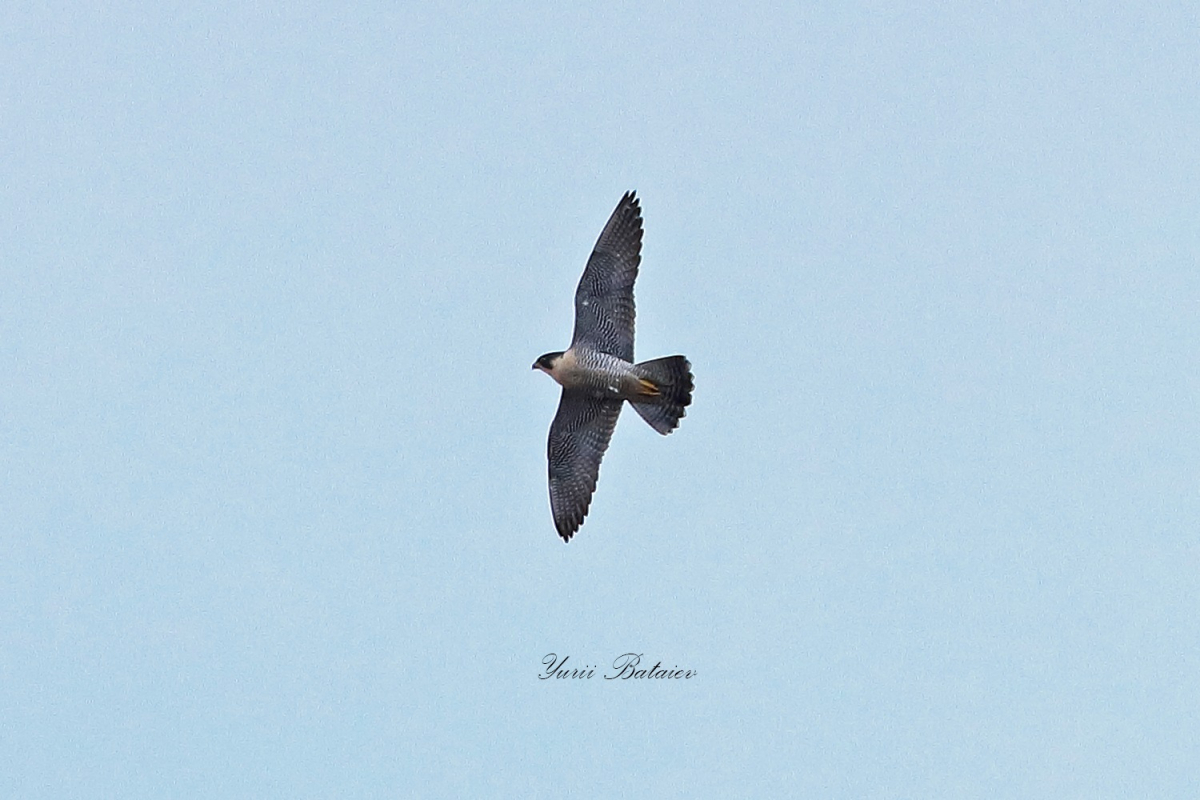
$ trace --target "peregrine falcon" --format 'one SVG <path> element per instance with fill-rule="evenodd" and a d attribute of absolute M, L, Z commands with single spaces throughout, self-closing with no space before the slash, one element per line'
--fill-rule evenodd
<path fill-rule="evenodd" d="M 641 417 L 660 434 L 667 435 L 677 427 L 692 399 L 693 380 L 688 359 L 679 355 L 633 364 L 635 307 L 632 289 L 638 272 L 643 231 L 639 203 L 633 192 L 627 192 L 618 204 L 595 245 L 575 293 L 575 325 L 571 346 L 564 352 L 551 352 L 539 357 L 532 367 L 546 372 L 563 387 L 559 406 L 549 432 L 548 448 L 550 501 L 556 529 L 566 543 L 584 522 L 596 484 L 599 468 L 624 402 L 628 400 Z"/>

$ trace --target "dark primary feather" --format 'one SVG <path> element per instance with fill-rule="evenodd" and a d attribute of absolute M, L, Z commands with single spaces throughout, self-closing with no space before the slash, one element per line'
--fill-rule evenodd
<path fill-rule="evenodd" d="M 597 351 L 610 354 L 627 361 L 633 361 L 635 310 L 633 287 L 638 272 L 643 231 L 638 200 L 633 192 L 627 192 L 617 206 L 601 234 L 587 264 L 576 291 L 575 302 L 576 318 L 572 346 L 584 345 Z"/>
<path fill-rule="evenodd" d="M 577 531 L 586 516 L 596 485 L 601 460 L 609 443 L 624 401 L 600 399 L 581 392 L 564 389 L 556 415 L 550 429 L 548 444 L 549 484 L 552 512 L 559 535 L 566 541 Z"/>

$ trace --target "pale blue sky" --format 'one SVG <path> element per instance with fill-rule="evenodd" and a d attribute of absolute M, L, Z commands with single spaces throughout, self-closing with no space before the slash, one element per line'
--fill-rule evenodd
<path fill-rule="evenodd" d="M 1193 4 L 712 4 L 217 4 L 14 4 L 0 26 L 0 611 L 0 798 L 687 797 L 970 798 L 1191 797 L 1200 781 L 1200 475 L 1197 356 L 1200 339 L 1200 20 Z M 638 356 L 686 353 L 694 362 L 696 401 L 678 432 L 664 440 L 628 411 L 619 423 L 587 524 L 567 547 L 556 538 L 548 510 L 544 449 L 558 388 L 529 364 L 570 340 L 573 289 L 600 228 L 625 189 L 641 195 L 647 232 L 639 287 Z M 601 668 L 628 650 L 698 671 L 690 682 L 538 681 L 547 652 Z"/>

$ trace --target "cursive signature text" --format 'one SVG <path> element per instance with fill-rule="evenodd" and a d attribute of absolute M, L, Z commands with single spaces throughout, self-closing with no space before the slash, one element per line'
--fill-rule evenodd
<path fill-rule="evenodd" d="M 675 665 L 667 669 L 660 660 L 647 668 L 642 666 L 643 654 L 629 652 L 615 658 L 610 669 L 601 673 L 604 680 L 679 679 L 687 680 L 696 676 L 697 671 L 693 669 L 684 669 Z M 539 676 L 539 680 L 561 679 L 592 679 L 596 673 L 596 665 L 584 665 L 568 664 L 569 656 L 559 656 L 553 652 L 548 654 L 542 659 L 543 669 Z"/>

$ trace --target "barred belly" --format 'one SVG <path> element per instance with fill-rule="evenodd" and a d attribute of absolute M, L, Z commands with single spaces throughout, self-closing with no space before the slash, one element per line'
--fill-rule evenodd
<path fill-rule="evenodd" d="M 639 383 L 633 372 L 633 364 L 609 354 L 592 352 L 567 352 L 571 354 L 565 358 L 568 362 L 564 371 L 564 386 L 569 385 L 574 388 L 586 391 L 600 397 L 615 399 L 628 399 L 639 396 Z"/>

